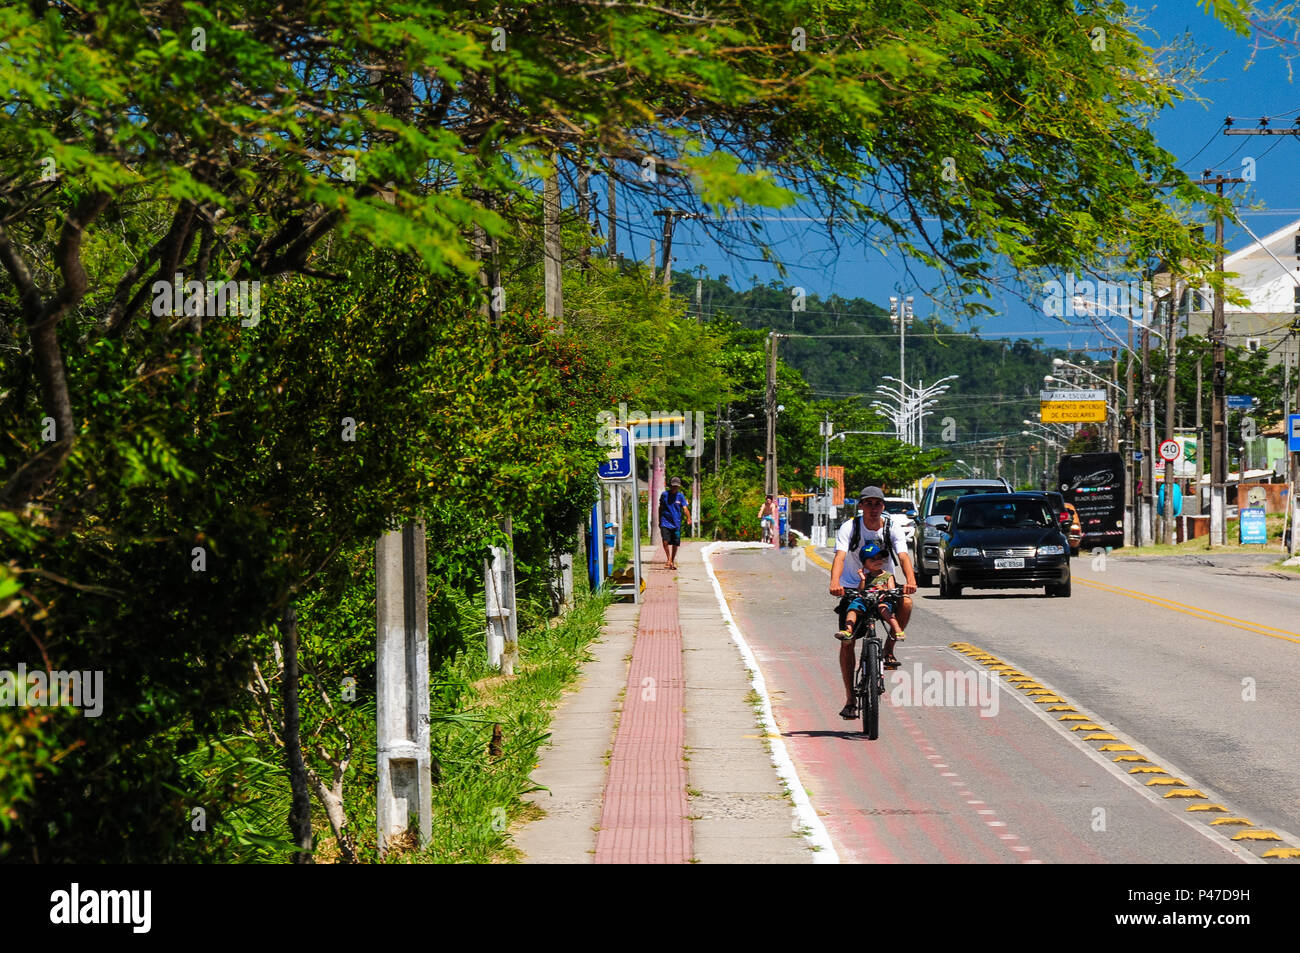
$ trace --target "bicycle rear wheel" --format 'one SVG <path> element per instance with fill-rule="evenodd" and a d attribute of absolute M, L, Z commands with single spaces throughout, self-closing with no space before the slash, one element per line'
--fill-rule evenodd
<path fill-rule="evenodd" d="M 873 637 L 866 637 L 864 641 L 861 659 L 861 675 L 858 682 L 862 692 L 860 701 L 863 723 L 863 730 L 869 740 L 877 740 L 879 733 L 879 716 L 881 696 L 878 690 L 881 668 L 880 643 Z"/>

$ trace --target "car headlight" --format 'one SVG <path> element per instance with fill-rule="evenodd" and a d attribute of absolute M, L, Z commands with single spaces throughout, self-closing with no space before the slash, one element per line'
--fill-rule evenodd
<path fill-rule="evenodd" d="M 960 547 L 952 550 L 953 557 L 978 557 L 982 555 L 981 550 L 977 548 L 969 547 Z"/>
<path fill-rule="evenodd" d="M 1038 546 L 1037 554 L 1041 556 L 1056 556 L 1063 555 L 1064 551 L 1064 547 L 1057 545 Z"/>

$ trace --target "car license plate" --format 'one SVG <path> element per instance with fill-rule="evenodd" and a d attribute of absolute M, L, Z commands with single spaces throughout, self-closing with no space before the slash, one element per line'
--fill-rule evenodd
<path fill-rule="evenodd" d="M 1017 569 L 1024 568 L 1024 561 L 1023 557 L 1016 557 L 1012 558 L 995 558 L 994 563 L 995 569 Z"/>

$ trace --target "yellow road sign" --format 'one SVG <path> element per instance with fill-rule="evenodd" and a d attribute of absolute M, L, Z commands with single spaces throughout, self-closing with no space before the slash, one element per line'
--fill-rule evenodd
<path fill-rule="evenodd" d="M 1043 400 L 1040 404 L 1041 421 L 1045 423 L 1099 422 L 1106 420 L 1106 401 Z"/>

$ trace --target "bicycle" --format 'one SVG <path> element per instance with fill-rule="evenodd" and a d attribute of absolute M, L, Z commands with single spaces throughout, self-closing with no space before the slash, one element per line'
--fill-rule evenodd
<path fill-rule="evenodd" d="M 774 544 L 776 541 L 776 522 L 774 518 L 766 518 L 762 520 L 762 542 L 766 544 Z"/>
<path fill-rule="evenodd" d="M 854 692 L 863 719 L 863 732 L 869 740 L 877 740 L 879 736 L 879 717 L 881 698 L 885 691 L 882 627 L 887 625 L 878 615 L 877 607 L 881 597 L 893 598 L 896 604 L 903 595 L 903 588 L 896 588 L 866 591 L 871 597 L 869 607 L 870 611 L 861 613 L 854 626 L 853 641 L 864 639 L 854 686 Z M 846 594 L 860 591 L 845 587 Z"/>

